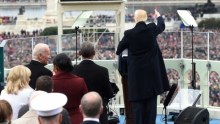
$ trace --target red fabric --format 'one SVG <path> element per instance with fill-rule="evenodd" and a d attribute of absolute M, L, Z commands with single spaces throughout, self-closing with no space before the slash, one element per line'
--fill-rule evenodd
<path fill-rule="evenodd" d="M 75 75 L 70 73 L 61 72 L 56 74 L 52 77 L 52 78 L 54 82 L 54 92 L 58 92 L 63 93 L 67 96 L 68 100 L 66 105 L 63 107 L 66 108 L 69 113 L 72 123 L 73 124 L 80 124 L 83 120 L 83 118 L 81 113 L 79 110 L 80 101 L 83 95 L 88 92 L 88 90 L 83 78 L 81 78 Z"/>

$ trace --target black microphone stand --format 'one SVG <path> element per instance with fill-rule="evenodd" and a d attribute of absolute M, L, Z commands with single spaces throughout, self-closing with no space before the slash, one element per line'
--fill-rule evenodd
<path fill-rule="evenodd" d="M 165 114 L 165 124 L 167 124 L 167 106 L 164 106 Z"/>
<path fill-rule="evenodd" d="M 196 85 L 195 87 L 196 81 L 196 64 L 193 60 L 194 56 L 194 52 L 193 39 L 193 27 L 194 29 L 193 25 L 189 26 L 190 29 L 192 34 L 192 78 L 191 85 L 193 89 L 196 89 Z"/>
<path fill-rule="evenodd" d="M 79 34 L 77 34 L 79 30 L 79 26 L 75 26 L 75 33 L 76 37 L 75 35 L 76 39 L 76 45 L 75 43 L 76 47 L 76 66 L 77 64 L 77 35 Z"/>

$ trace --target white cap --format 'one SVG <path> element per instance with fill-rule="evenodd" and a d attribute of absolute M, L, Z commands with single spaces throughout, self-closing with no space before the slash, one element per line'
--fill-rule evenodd
<path fill-rule="evenodd" d="M 51 116 L 61 113 L 62 109 L 63 111 L 63 106 L 67 103 L 67 99 L 66 95 L 65 95 L 61 93 L 47 93 L 45 94 L 41 94 L 37 96 L 37 97 L 32 100 L 31 101 L 30 106 L 31 104 L 31 108 L 32 108 L 36 111 L 39 116 L 45 116 L 43 117 L 50 116 Z"/>

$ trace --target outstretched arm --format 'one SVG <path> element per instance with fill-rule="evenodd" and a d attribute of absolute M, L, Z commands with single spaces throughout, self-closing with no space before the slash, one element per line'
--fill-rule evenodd
<path fill-rule="evenodd" d="M 155 15 L 157 19 L 157 31 L 156 29 L 157 33 L 158 34 L 162 33 L 165 29 L 165 25 L 164 20 L 161 16 L 159 12 L 155 9 Z"/>

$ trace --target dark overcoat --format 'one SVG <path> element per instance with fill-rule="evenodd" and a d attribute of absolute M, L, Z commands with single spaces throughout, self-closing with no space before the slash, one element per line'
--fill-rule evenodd
<path fill-rule="evenodd" d="M 128 49 L 128 60 L 127 58 L 128 64 L 128 97 L 130 101 L 134 101 L 143 100 L 153 96 L 161 94 L 164 92 L 169 90 L 169 84 L 166 72 L 166 70 L 165 66 L 159 46 L 157 42 L 157 35 L 163 32 L 165 28 L 165 24 L 163 18 L 158 16 L 157 21 L 157 26 L 155 23 L 151 23 L 147 24 L 144 22 L 138 22 L 135 26 L 134 28 L 127 30 L 124 32 L 124 36 L 120 42 L 119 42 L 116 53 L 118 56 L 123 50 Z"/>
<path fill-rule="evenodd" d="M 53 75 L 51 71 L 45 67 L 44 67 L 45 65 L 41 63 L 40 62 L 35 60 L 31 60 L 31 62 L 25 66 L 27 67 L 31 70 L 31 74 L 29 83 L 30 87 L 32 87 L 34 90 L 35 88 L 37 78 L 41 76 L 46 75 L 51 77 Z"/>
<path fill-rule="evenodd" d="M 91 60 L 83 60 L 83 61 L 79 63 L 80 64 L 74 66 L 74 68 L 73 73 L 81 77 L 83 77 L 88 88 L 88 91 L 93 91 L 97 92 L 101 96 L 103 100 L 103 104 L 104 108 L 103 112 L 100 117 L 100 123 L 105 124 L 109 123 L 108 122 L 107 111 L 106 105 L 107 107 L 108 101 L 108 100 L 114 96 L 111 85 L 110 85 L 108 69 L 99 65 L 98 65 Z"/>

